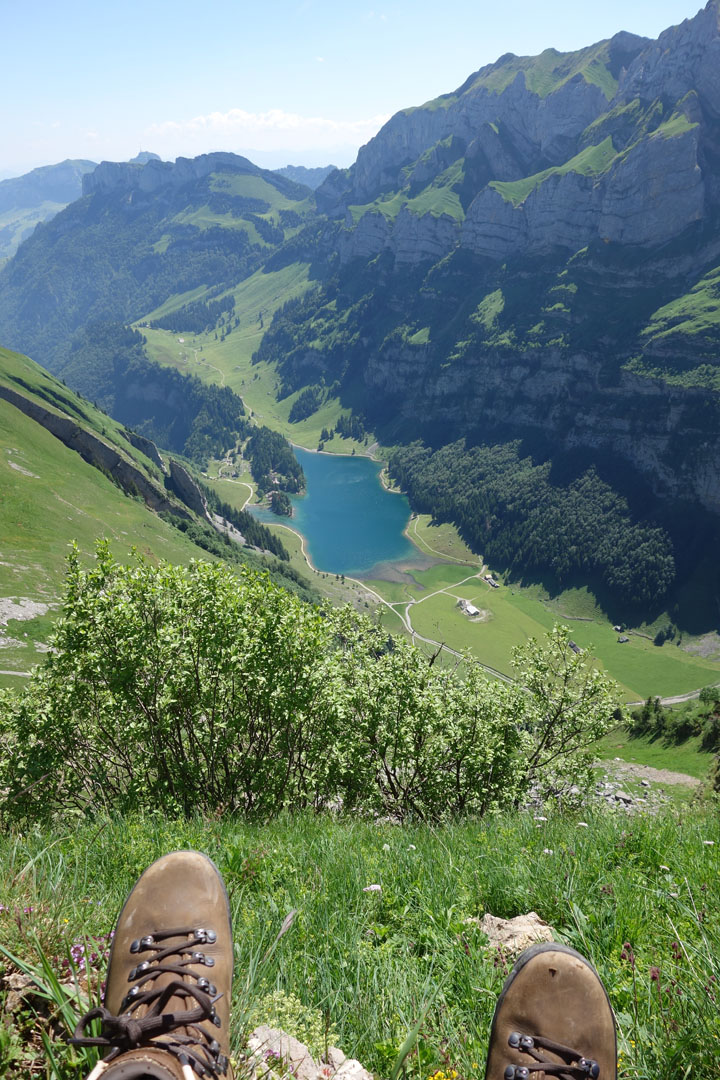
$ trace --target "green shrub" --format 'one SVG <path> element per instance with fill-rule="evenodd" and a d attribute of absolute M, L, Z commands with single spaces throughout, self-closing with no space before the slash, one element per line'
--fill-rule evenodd
<path fill-rule="evenodd" d="M 143 809 L 174 813 L 240 811 L 265 818 L 287 807 L 321 809 L 328 806 L 433 821 L 450 815 L 483 814 L 520 802 L 531 785 L 543 797 L 563 798 L 589 765 L 583 750 L 614 723 L 614 685 L 569 648 L 567 628 L 555 629 L 543 647 L 532 641 L 516 656 L 518 684 L 492 683 L 471 663 L 463 681 L 403 640 L 394 640 L 352 609 L 322 609 L 305 604 L 263 576 L 199 562 L 186 567 L 115 564 L 104 542 L 91 569 L 82 569 L 77 551 L 70 556 L 64 606 L 49 654 L 19 698 L 6 697 L 0 724 L 0 811 L 9 819 Z"/>

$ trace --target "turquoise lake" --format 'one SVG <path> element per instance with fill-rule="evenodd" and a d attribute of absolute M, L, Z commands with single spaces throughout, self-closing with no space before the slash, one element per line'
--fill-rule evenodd
<path fill-rule="evenodd" d="M 386 491 L 379 481 L 380 466 L 366 457 L 322 454 L 295 447 L 295 453 L 305 473 L 308 491 L 302 496 L 291 496 L 294 512 L 292 519 L 280 518 L 265 508 L 248 507 L 261 521 L 288 524 L 305 538 L 307 552 L 314 567 L 322 571 L 353 576 L 366 575 L 378 564 L 410 559 L 418 554 L 403 532 L 411 514 L 406 496 Z"/>

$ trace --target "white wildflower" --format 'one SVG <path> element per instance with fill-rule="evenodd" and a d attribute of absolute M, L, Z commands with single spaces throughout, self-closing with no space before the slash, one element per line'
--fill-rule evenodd
<path fill-rule="evenodd" d="M 363 888 L 363 892 L 374 892 L 381 893 L 382 889 L 380 884 L 371 884 Z"/>
<path fill-rule="evenodd" d="M 553 855 L 554 853 L 553 849 L 546 848 L 544 849 L 543 850 L 543 854 L 549 855 Z"/>
<path fill-rule="evenodd" d="M 391 849 L 389 844 L 388 843 L 384 843 L 383 846 L 383 851 L 385 851 L 389 852 Z"/>

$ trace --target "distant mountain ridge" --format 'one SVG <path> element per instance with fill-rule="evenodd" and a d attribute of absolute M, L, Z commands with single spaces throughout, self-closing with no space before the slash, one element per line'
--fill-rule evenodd
<path fill-rule="evenodd" d="M 323 182 L 330 173 L 336 170 L 336 166 L 332 165 L 310 168 L 302 166 L 287 165 L 274 171 L 297 183 L 303 184 L 314 190 Z"/>
<path fill-rule="evenodd" d="M 0 181 L 0 259 L 10 256 L 40 221 L 47 221 L 67 205 L 82 196 L 82 178 L 95 169 L 98 163 L 88 160 L 67 160 L 57 164 L 39 167 L 24 175 Z M 132 161 L 144 164 L 151 160 L 159 160 L 157 155 L 147 152 L 140 152 Z"/>
<path fill-rule="evenodd" d="M 233 154 L 218 153 L 170 162 L 151 160 L 145 164 L 104 162 L 83 177 L 83 196 L 33 233 L 0 275 L 0 341 L 39 359 L 54 373 L 61 372 L 70 359 L 73 335 L 91 323 L 132 322 L 162 304 L 169 296 L 209 286 L 218 291 L 250 274 L 314 213 L 314 201 L 310 190 Z"/>

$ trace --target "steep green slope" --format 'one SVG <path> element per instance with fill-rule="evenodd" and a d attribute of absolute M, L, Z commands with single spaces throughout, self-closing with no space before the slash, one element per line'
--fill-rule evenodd
<path fill-rule="evenodd" d="M 92 555 L 96 539 L 106 536 L 116 557 L 125 561 L 134 548 L 145 558 L 186 564 L 191 560 L 224 557 L 233 562 L 241 561 L 259 570 L 269 569 L 276 579 L 308 597 L 312 594 L 294 571 L 288 571 L 278 560 L 222 541 L 221 537 L 165 489 L 165 477 L 151 456 L 155 449 L 147 442 L 148 455 L 130 444 L 121 425 L 78 396 L 25 357 L 0 348 L 0 673 L 0 682 L 18 682 L 9 672 L 27 670 L 38 660 L 56 613 L 66 557 L 72 542 L 77 542 L 84 559 Z M 132 479 L 125 489 L 110 474 L 101 462 L 90 464 L 89 440 L 101 444 L 147 480 L 167 503 L 167 520 L 149 508 L 145 499 L 133 491 Z M 70 418 L 70 446 L 3 394 L 20 398 L 59 419 Z M 183 530 L 173 526 L 170 519 L 181 513 Z"/>

